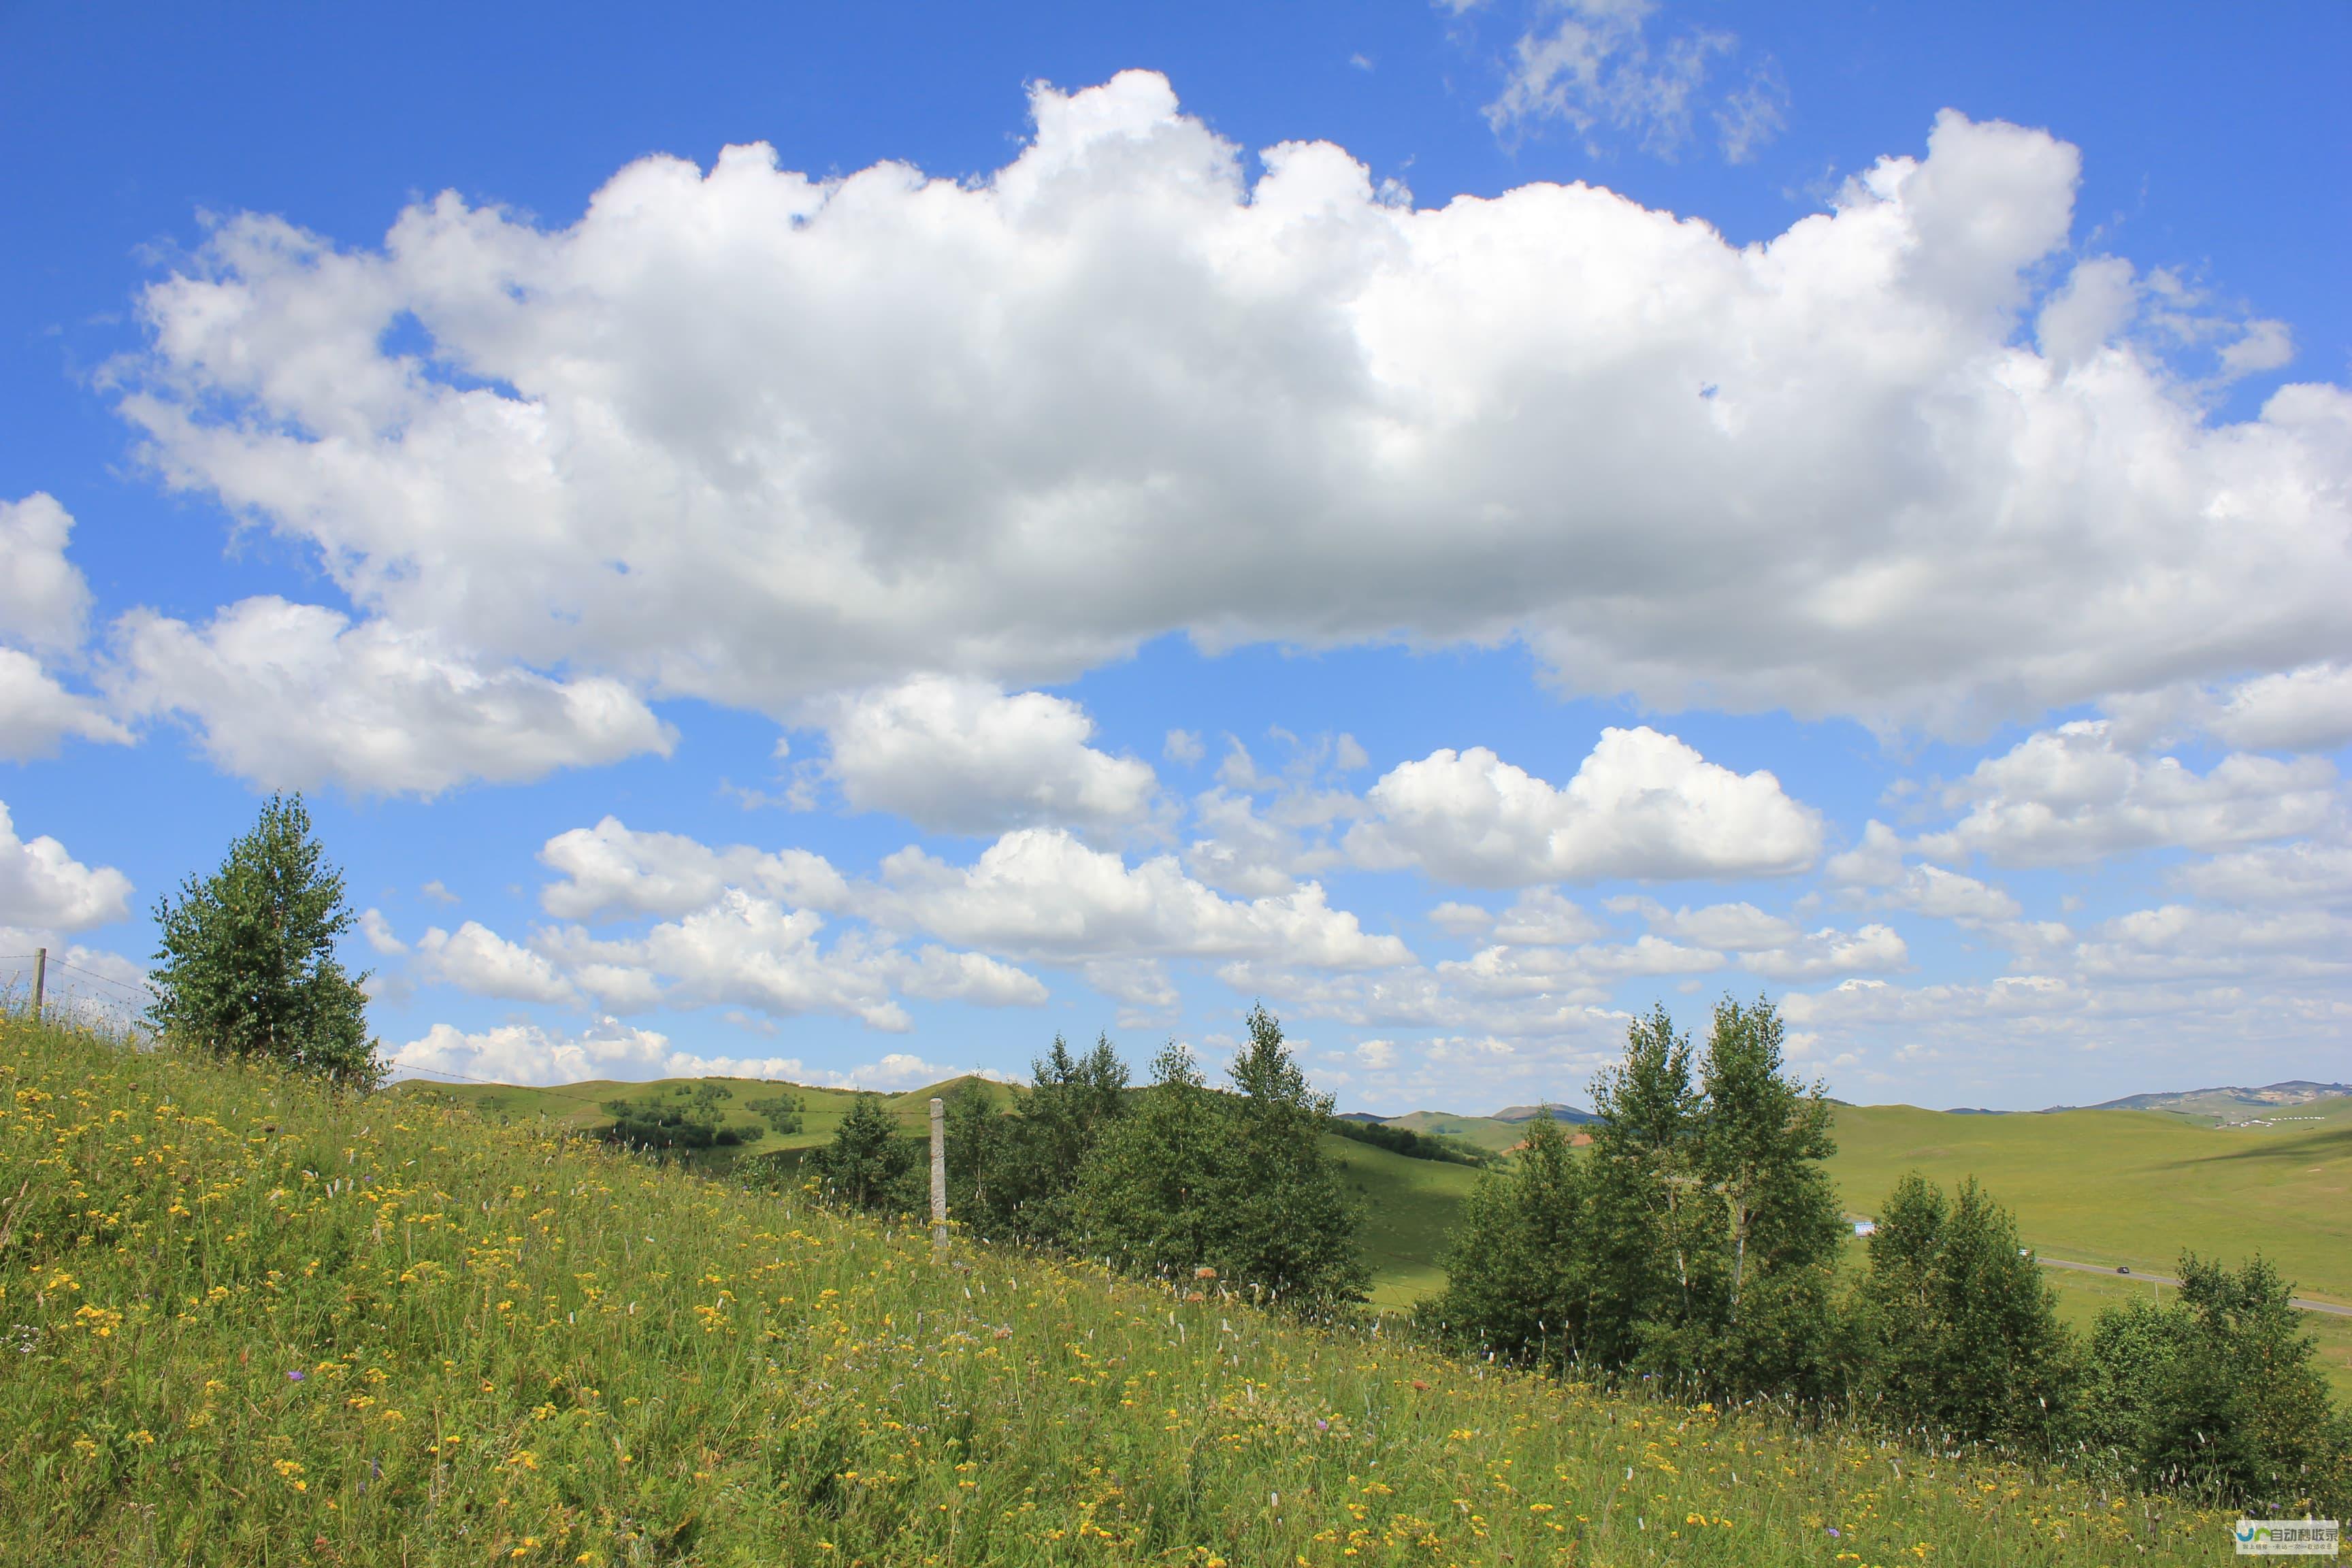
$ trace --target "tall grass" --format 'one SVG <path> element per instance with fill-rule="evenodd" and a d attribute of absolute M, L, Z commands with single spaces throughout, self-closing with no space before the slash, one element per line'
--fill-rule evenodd
<path fill-rule="evenodd" d="M 959 1245 L 935 1258 L 928 1236 L 709 1182 L 564 1138 L 380 1097 L 349 1101 L 267 1072 L 141 1051 L 17 1018 L 0 1021 L 0 1548 L 11 1562 L 1202 1564 L 1790 1563 L 1978 1565 L 2212 1561 L 2225 1538 L 2221 1516 L 1996 1465 L 1923 1458 L 1852 1431 L 1803 1431 L 1759 1413 L 1685 1409 L 1453 1362 L 1365 1327 L 1313 1327 L 1031 1255 Z"/>

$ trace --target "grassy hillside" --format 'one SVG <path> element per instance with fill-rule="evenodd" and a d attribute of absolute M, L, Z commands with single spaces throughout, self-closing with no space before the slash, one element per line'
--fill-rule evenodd
<path fill-rule="evenodd" d="M 1834 1128 L 1840 1150 L 1831 1165 L 1849 1207 L 1868 1215 L 1905 1172 L 1915 1169 L 1947 1185 L 1971 1173 L 2018 1215 L 2025 1238 L 2049 1254 L 2095 1263 L 2168 1270 L 2183 1247 L 2232 1259 L 2259 1247 L 2308 1294 L 2352 1303 L 2352 1100 L 2330 1100 L 2297 1110 L 2323 1119 L 2251 1128 L 2198 1126 L 2159 1112 L 2089 1110 L 2041 1115 L 1958 1116 L 1905 1107 L 1840 1108 Z"/>
<path fill-rule="evenodd" d="M 1342 1564 L 1659 1563 L 2006 1565 L 2212 1560 L 2224 1519 L 1999 1468 L 1919 1458 L 1845 1433 L 1790 1434 L 1767 1418 L 1603 1397 L 1443 1360 L 1375 1333 L 1307 1327 L 1022 1254 L 958 1247 L 938 1258 L 921 1233 L 851 1219 L 415 1098 L 340 1102 L 271 1075 L 150 1055 L 0 1020 L 0 1300 L 13 1326 L 0 1385 L 0 1560 L 13 1563 L 675 1563 Z"/>
<path fill-rule="evenodd" d="M 1415 1131 L 1460 1138 L 1476 1146 L 1496 1152 L 1505 1151 L 1523 1141 L 1528 1133 L 1525 1123 L 1507 1122 L 1486 1117 L 1462 1116 L 1443 1112 L 1419 1111 L 1386 1120 L 1387 1124 Z"/>
<path fill-rule="evenodd" d="M 1478 1173 L 1469 1167 L 1447 1163 L 1412 1159 L 1328 1134 L 1323 1147 L 1339 1163 L 1346 1180 L 1366 1205 L 1365 1249 L 1375 1274 L 1371 1300 L 1376 1308 L 1402 1308 L 1443 1287 L 1444 1277 L 1436 1261 Z"/>
<path fill-rule="evenodd" d="M 774 1081 L 712 1077 L 631 1082 L 594 1080 L 548 1088 L 404 1081 L 387 1092 L 421 1104 L 465 1107 L 493 1121 L 583 1131 L 606 1125 L 611 1119 L 602 1106 L 614 1099 L 651 1105 L 708 1084 L 725 1089 L 733 1097 L 719 1103 L 722 1125 L 737 1131 L 743 1141 L 736 1145 L 678 1153 L 675 1157 L 707 1173 L 723 1173 L 740 1157 L 779 1151 L 813 1148 L 828 1142 L 856 1096 L 854 1091 Z M 929 1098 L 947 1094 L 967 1080 L 961 1078 L 882 1099 L 909 1132 L 927 1129 Z M 751 1102 L 781 1093 L 796 1094 L 805 1106 L 800 1132 L 780 1135 L 749 1107 Z M 1009 1105 L 1019 1089 L 986 1079 L 974 1079 L 1000 1106 Z"/>

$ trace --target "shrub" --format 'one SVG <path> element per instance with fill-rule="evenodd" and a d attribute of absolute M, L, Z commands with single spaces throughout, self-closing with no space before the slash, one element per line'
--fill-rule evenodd
<path fill-rule="evenodd" d="M 921 1189 L 923 1152 L 917 1142 L 901 1135 L 895 1119 L 884 1109 L 879 1095 L 860 1093 L 844 1117 L 830 1145 L 811 1157 L 808 1163 L 835 1199 L 854 1208 L 877 1212 L 912 1212 L 927 1203 Z"/>
<path fill-rule="evenodd" d="M 2311 1507 L 2352 1508 L 2352 1428 L 2334 1408 L 2285 1281 L 2259 1256 L 2235 1270 L 2186 1253 L 2179 1265 L 2181 1286 L 2175 1302 L 2107 1309 L 2096 1322 L 2087 1360 L 2084 1415 L 2088 1441 L 2109 1451 L 2142 1485 L 2182 1487 L 2245 1507 L 2282 1513 Z"/>

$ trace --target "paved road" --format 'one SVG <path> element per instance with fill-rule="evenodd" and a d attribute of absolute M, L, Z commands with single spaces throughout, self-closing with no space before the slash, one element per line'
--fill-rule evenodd
<path fill-rule="evenodd" d="M 2134 1270 L 2127 1274 L 2120 1273 L 2116 1268 L 2042 1257 L 2036 1259 L 2042 1266 L 2092 1273 L 2114 1279 L 2123 1279 L 2176 1287 L 2180 1283 L 2173 1277 Z M 2352 1317 L 2352 1306 L 2294 1297 L 2290 1305 L 2302 1310 L 2331 1315 Z"/>

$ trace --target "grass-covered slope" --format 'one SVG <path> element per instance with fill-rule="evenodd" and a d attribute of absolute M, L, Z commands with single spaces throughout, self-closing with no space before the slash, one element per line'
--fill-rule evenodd
<path fill-rule="evenodd" d="M 936 1259 L 926 1237 L 711 1183 L 453 1107 L 388 1096 L 337 1104 L 307 1085 L 0 1020 L 0 1553 L 12 1563 L 2027 1563 L 2210 1561 L 2221 1548 L 2221 1519 L 1996 1468 L 1925 1459 L 1843 1433 L 1795 1437 L 1770 1421 L 1566 1391 L 1349 1331 L 1316 1329 L 1024 1255 L 958 1247 Z"/>
<path fill-rule="evenodd" d="M 2252 1128 L 2203 1126 L 2152 1111 L 2104 1110 L 2014 1116 L 1967 1116 L 1900 1107 L 1840 1108 L 1833 1129 L 1839 1149 L 1830 1166 L 1848 1206 L 1869 1215 L 1905 1173 L 1915 1169 L 1947 1186 L 1971 1173 L 2017 1214 L 2023 1237 L 2051 1256 L 2168 1272 L 2184 1247 L 2232 1261 L 2258 1248 L 2306 1293 L 2352 1304 L 2352 1100 L 2336 1100 L 2292 1109 L 2317 1120 Z"/>

